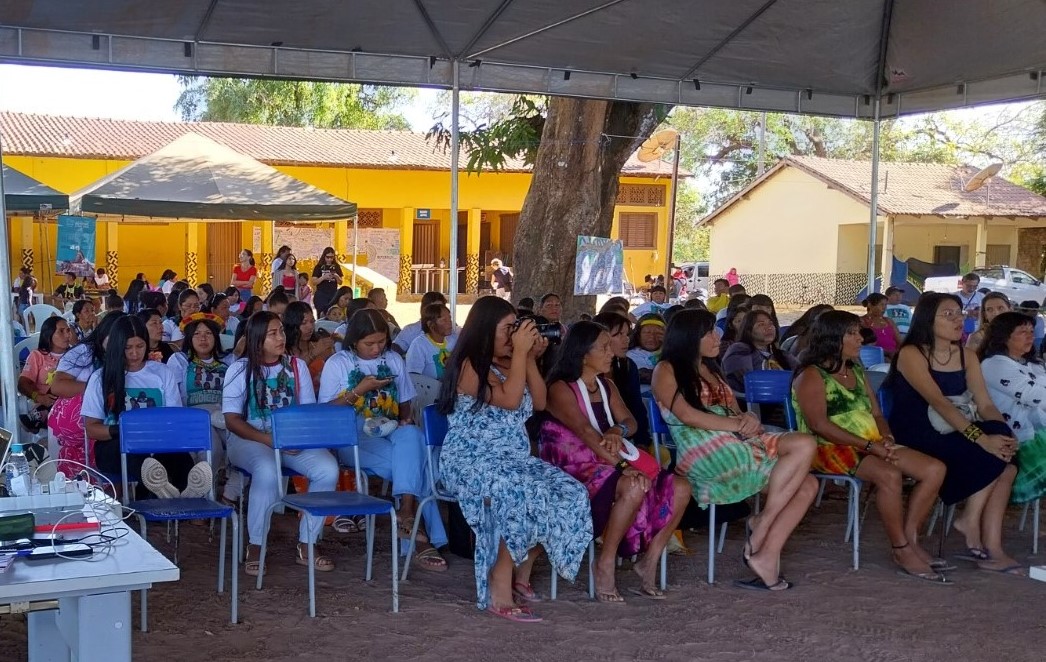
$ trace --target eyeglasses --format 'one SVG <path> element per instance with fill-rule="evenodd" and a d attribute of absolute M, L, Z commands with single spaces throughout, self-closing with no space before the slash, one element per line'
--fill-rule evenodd
<path fill-rule="evenodd" d="M 948 310 L 939 311 L 935 316 L 949 319 L 963 316 L 963 311 L 959 310 L 950 309 Z"/>

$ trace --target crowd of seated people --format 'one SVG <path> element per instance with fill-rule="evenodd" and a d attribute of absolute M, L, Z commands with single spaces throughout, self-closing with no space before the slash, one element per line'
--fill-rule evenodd
<path fill-rule="evenodd" d="M 919 299 L 902 337 L 885 295 L 869 295 L 864 318 L 821 304 L 806 310 L 784 335 L 773 299 L 718 280 L 710 300 L 633 309 L 627 299 L 611 297 L 593 318 L 566 326 L 562 299 L 555 292 L 521 302 L 519 309 L 495 295 L 477 299 L 462 327 L 454 324 L 444 294 L 429 291 L 420 299 L 420 320 L 399 326 L 380 288 L 356 299 L 350 287 L 330 288 L 327 310 L 315 310 L 298 289 L 278 285 L 263 298 L 235 288 L 191 287 L 171 272 L 162 292 L 143 287 L 114 307 L 93 324 L 81 307 L 83 341 L 75 343 L 76 326 L 56 318 L 43 326 L 47 339 L 33 355 L 18 385 L 49 422 L 61 458 L 119 474 L 119 416 L 128 409 L 151 406 L 195 406 L 211 412 L 213 468 L 182 453 L 135 460 L 143 481 L 138 495 L 194 494 L 216 474 L 225 476 L 221 499 L 233 504 L 247 491 L 247 574 L 256 575 L 267 510 L 281 495 L 271 447 L 271 414 L 277 408 L 318 402 L 352 407 L 357 416 L 360 470 L 390 484 L 403 541 L 417 531 L 413 567 L 443 573 L 448 535 L 437 502 L 418 508 L 433 490 L 414 383 L 421 376 L 439 383 L 438 409 L 450 424 L 435 478 L 456 500 L 474 536 L 477 605 L 515 623 L 540 621 L 532 606 L 543 599 L 530 580 L 534 562 L 542 548 L 556 573 L 573 580 L 592 540 L 601 545 L 594 564 L 596 599 L 607 604 L 666 597 L 655 581 L 656 565 L 692 501 L 699 507 L 736 503 L 763 493 L 762 509 L 746 519 L 742 560 L 755 576 L 734 583 L 741 588 L 780 592 L 793 586 L 782 571 L 783 548 L 813 501 L 818 486 L 810 472 L 854 476 L 875 488 L 875 499 L 893 560 L 904 575 L 944 585 L 954 565 L 925 551 L 918 536 L 937 501 L 963 505 L 955 522 L 968 560 L 985 570 L 1024 575 L 1027 569 L 1004 550 L 1001 525 L 1009 502 L 1032 502 L 1046 493 L 1046 372 L 1034 345 L 1035 319 L 1012 310 L 1004 295 L 988 294 L 981 302 L 979 330 L 965 334 L 963 304 L 953 295 L 927 293 Z M 353 454 L 313 450 L 284 455 L 284 463 L 308 479 L 296 489 L 332 490 Z M 792 372 L 791 400 L 750 413 L 741 400 L 747 374 L 765 369 Z M 892 409 L 887 416 L 860 359 L 864 331 L 892 361 L 885 387 L 892 393 Z M 675 453 L 652 457 L 649 401 L 670 430 Z M 308 565 L 305 544 L 319 539 L 323 518 L 301 517 L 295 562 Z M 619 558 L 636 557 L 627 591 L 615 573 Z M 336 564 L 329 552 L 315 555 L 313 569 L 330 572 Z M 905 501 L 905 478 L 915 483 Z"/>

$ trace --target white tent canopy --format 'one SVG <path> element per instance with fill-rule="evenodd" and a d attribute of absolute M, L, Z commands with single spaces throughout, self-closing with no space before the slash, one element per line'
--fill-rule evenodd
<path fill-rule="evenodd" d="M 195 74 L 312 79 L 450 88 L 454 85 L 452 61 L 461 61 L 461 89 L 535 93 L 872 118 L 875 97 L 881 96 L 881 117 L 1042 96 L 1040 73 L 1046 66 L 1046 4 L 1040 0 L 695 0 L 389 0 L 377 2 L 254 0 L 77 0 L 0 0 L 0 61 L 161 71 Z"/>

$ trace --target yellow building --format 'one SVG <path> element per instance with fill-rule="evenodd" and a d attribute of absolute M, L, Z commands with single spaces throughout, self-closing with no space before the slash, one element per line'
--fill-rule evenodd
<path fill-rule="evenodd" d="M 854 304 L 857 293 L 866 285 L 869 238 L 871 163 L 810 157 L 788 157 L 700 221 L 710 227 L 710 274 L 719 275 L 735 267 L 750 293 L 763 292 L 780 301 L 820 302 Z M 878 273 L 889 283 L 893 257 L 954 266 L 956 271 L 997 264 L 1015 265 L 1020 244 L 1037 240 L 1030 229 L 1046 227 L 1046 198 L 997 176 L 975 192 L 964 191 L 965 185 L 976 172 L 977 168 L 917 163 L 881 163 L 879 174 L 879 191 L 875 261 Z"/>
<path fill-rule="evenodd" d="M 398 229 L 400 253 L 399 295 L 419 292 L 437 281 L 420 282 L 419 271 L 450 259 L 450 155 L 435 148 L 423 135 L 410 132 L 312 129 L 221 123 L 169 123 L 76 118 L 0 112 L 0 132 L 6 164 L 62 192 L 71 193 L 160 148 L 185 133 L 196 132 L 339 197 L 358 204 L 360 228 Z M 101 217 L 97 230 L 96 261 L 106 267 L 120 292 L 141 271 L 153 284 L 167 267 L 194 283 L 226 284 L 241 248 L 253 249 L 264 275 L 280 242 L 281 228 L 270 222 L 162 222 L 157 220 Z M 518 161 L 499 173 L 461 174 L 459 200 L 459 264 L 467 268 L 462 292 L 475 293 L 481 268 L 497 255 L 510 264 L 520 210 L 532 177 Z M 664 273 L 671 166 L 662 162 L 642 163 L 632 157 L 624 168 L 611 236 L 625 241 L 626 278 L 640 282 L 646 273 Z M 12 264 L 32 266 L 44 289 L 52 288 L 56 225 L 49 219 L 18 217 L 11 220 Z M 346 222 L 312 225 L 336 249 L 342 262 L 351 261 L 352 248 Z M 318 255 L 298 253 L 299 266 L 311 267 Z"/>

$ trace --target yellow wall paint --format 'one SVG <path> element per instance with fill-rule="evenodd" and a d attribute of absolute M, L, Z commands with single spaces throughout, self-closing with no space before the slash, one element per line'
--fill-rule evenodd
<path fill-rule="evenodd" d="M 427 208 L 432 210 L 432 218 L 440 222 L 440 255 L 447 258 L 450 254 L 449 173 L 444 171 L 372 169 L 302 166 L 275 166 L 281 171 L 340 197 L 353 201 L 362 209 L 383 209 L 383 228 L 400 228 L 403 208 Z M 187 223 L 173 222 L 168 224 L 121 224 L 119 230 L 120 289 L 124 289 L 137 271 L 141 271 L 154 283 L 165 268 L 173 268 L 181 277 L 185 270 L 186 233 Z M 484 173 L 480 175 L 462 174 L 459 181 L 459 209 L 484 209 L 491 224 L 491 248 L 500 249 L 500 213 L 518 212 L 529 189 L 531 177 L 528 173 Z M 4 156 L 5 163 L 60 191 L 71 193 L 126 165 L 127 161 L 46 157 Z M 634 282 L 647 273 L 661 273 L 665 270 L 667 230 L 667 205 L 660 207 L 617 207 L 611 237 L 618 238 L 618 214 L 623 211 L 656 212 L 658 250 L 625 250 L 626 276 Z M 34 236 L 34 253 L 37 275 L 48 272 L 43 257 L 48 254 L 53 264 L 54 228 L 52 224 L 48 230 L 46 250 L 38 228 Z M 271 226 L 266 223 L 242 222 L 241 236 L 244 247 L 253 249 L 254 227 L 262 228 L 262 252 L 271 251 Z M 205 272 L 207 260 L 207 226 L 201 222 L 197 227 L 196 243 L 201 274 Z M 15 268 L 21 263 L 21 236 L 17 218 L 12 230 L 12 262 Z M 99 262 L 105 262 L 105 228 L 99 225 L 96 255 Z M 667 186 L 667 180 L 653 180 L 649 178 L 623 177 L 621 183 L 658 184 Z M 338 232 L 344 232 L 347 223 L 339 223 Z M 316 256 L 298 256 L 300 260 L 308 260 Z"/>
<path fill-rule="evenodd" d="M 795 168 L 784 168 L 715 219 L 711 225 L 711 245 L 710 274 L 721 275 L 734 266 L 742 274 L 833 273 L 837 270 L 838 247 L 835 240 L 837 225 L 869 218 L 867 208 L 843 193 L 831 190 L 821 181 Z"/>

